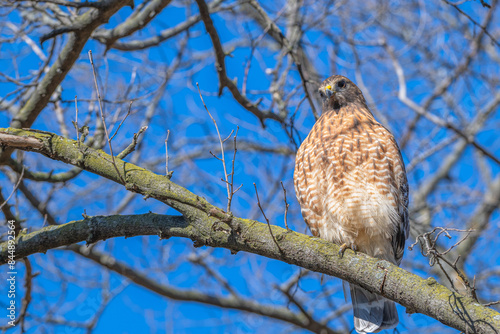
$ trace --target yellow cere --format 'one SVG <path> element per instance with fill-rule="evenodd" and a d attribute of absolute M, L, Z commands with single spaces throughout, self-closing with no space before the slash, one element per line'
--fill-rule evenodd
<path fill-rule="evenodd" d="M 326 89 L 331 90 L 332 89 L 331 85 L 327 85 L 326 88 Z"/>

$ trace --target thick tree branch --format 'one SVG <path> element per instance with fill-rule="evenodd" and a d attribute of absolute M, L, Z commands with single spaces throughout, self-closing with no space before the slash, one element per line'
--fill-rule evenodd
<path fill-rule="evenodd" d="M 164 8 L 170 4 L 171 0 L 153 0 L 146 5 L 135 12 L 124 22 L 111 29 L 96 31 L 93 35 L 94 38 L 106 45 L 107 49 L 111 48 L 116 41 L 122 38 L 130 35 L 148 25 L 148 23 L 158 15 Z"/>
<path fill-rule="evenodd" d="M 83 241 L 91 243 L 113 237 L 143 235 L 158 235 L 163 238 L 178 236 L 192 239 L 196 246 L 206 245 L 253 253 L 340 278 L 360 286 L 372 292 L 380 294 L 405 306 L 412 312 L 423 313 L 461 331 L 480 333 L 498 333 L 500 329 L 500 313 L 483 306 L 471 299 L 451 291 L 431 278 L 425 280 L 385 261 L 347 251 L 342 259 L 338 257 L 338 246 L 324 240 L 310 237 L 271 225 L 274 238 L 270 235 L 268 225 L 256 221 L 234 217 L 166 178 L 116 158 L 116 166 L 125 177 L 127 189 L 159 200 L 181 212 L 183 217 L 162 216 L 154 215 L 94 217 L 57 226 L 50 226 L 17 238 L 16 257 L 24 257 L 37 252 L 44 252 L 50 249 Z M 36 139 L 36 144 L 23 146 L 24 150 L 37 152 L 59 161 L 74 165 L 119 183 L 121 179 L 112 165 L 110 156 L 102 151 L 92 149 L 81 144 L 79 149 L 76 141 L 66 139 L 53 134 L 15 129 L 0 129 L 0 144 L 6 146 L 24 140 L 31 143 Z M 3 242 L 0 246 L 0 263 L 5 263 L 8 253 L 7 244 Z"/>

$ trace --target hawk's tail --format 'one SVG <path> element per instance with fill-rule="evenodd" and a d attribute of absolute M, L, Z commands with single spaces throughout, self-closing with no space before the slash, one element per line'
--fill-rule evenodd
<path fill-rule="evenodd" d="M 383 297 L 372 293 L 359 287 L 354 285 L 350 285 L 350 289 L 353 308 L 355 329 L 357 333 L 371 333 L 378 332 L 382 330 L 396 327 L 399 321 L 397 311 L 394 302 L 390 301 Z"/>

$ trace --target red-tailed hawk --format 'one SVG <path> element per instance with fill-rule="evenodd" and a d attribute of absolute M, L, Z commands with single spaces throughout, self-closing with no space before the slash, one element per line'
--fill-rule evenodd
<path fill-rule="evenodd" d="M 400 264 L 409 230 L 408 209 L 408 186 L 404 163 L 398 146 L 392 134 L 373 117 L 359 88 L 347 78 L 339 75 L 334 75 L 324 81 L 319 89 L 323 102 L 323 113 L 297 152 L 294 179 L 295 188 L 303 216 L 313 235 L 333 242 L 341 246 L 341 252 L 347 248 L 389 261 L 397 265 Z M 355 285 L 350 285 L 353 307 L 355 328 L 358 333 L 368 333 L 396 327 L 399 320 L 394 302 L 367 291 Z"/>

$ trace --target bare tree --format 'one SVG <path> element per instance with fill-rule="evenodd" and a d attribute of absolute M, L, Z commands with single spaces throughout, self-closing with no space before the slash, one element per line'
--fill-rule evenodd
<path fill-rule="evenodd" d="M 10 299 L 7 287 L 0 297 L 1 308 L 16 300 L 15 318 L 0 323 L 5 332 L 15 325 L 22 332 L 60 332 L 61 328 L 87 333 L 112 327 L 116 333 L 127 330 L 108 313 L 138 314 L 150 332 L 224 331 L 346 333 L 352 331 L 352 314 L 336 276 L 393 300 L 406 308 L 400 307 L 400 332 L 452 332 L 451 327 L 467 333 L 500 333 L 498 247 L 498 209 L 500 205 L 499 76 L 500 51 L 497 1 L 460 2 L 322 1 L 143 1 L 5 1 L 0 2 L 0 53 L 2 57 L 0 79 L 0 205 L 6 224 L 1 227 L 0 260 L 5 273 L 16 272 L 16 296 Z M 349 250 L 339 259 L 337 246 L 308 236 L 293 191 L 292 177 L 295 152 L 321 111 L 316 92 L 319 82 L 333 73 L 349 76 L 362 90 L 376 118 L 394 133 L 403 151 L 410 183 L 411 235 L 402 268 Z"/>

